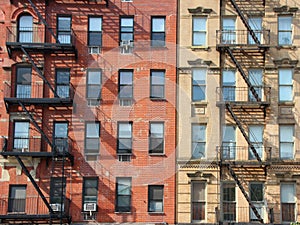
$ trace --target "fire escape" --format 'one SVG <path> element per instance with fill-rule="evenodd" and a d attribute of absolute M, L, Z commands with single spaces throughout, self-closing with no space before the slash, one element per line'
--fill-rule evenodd
<path fill-rule="evenodd" d="M 38 7 L 42 8 L 47 6 L 47 1 L 43 4 L 37 7 L 31 0 L 27 0 L 27 7 L 31 7 L 43 24 L 24 28 L 15 26 L 7 27 L 7 35 L 6 46 L 10 57 L 14 59 L 21 57 L 23 65 L 26 63 L 38 76 L 41 82 L 37 83 L 31 82 L 26 84 L 22 83 L 18 86 L 17 78 L 11 77 L 11 84 L 7 83 L 4 88 L 4 100 L 7 112 L 11 115 L 20 114 L 24 116 L 39 134 L 39 138 L 33 137 L 29 137 L 29 132 L 27 137 L 16 137 L 11 131 L 9 137 L 4 139 L 1 155 L 10 161 L 15 158 L 37 192 L 39 197 L 32 199 L 29 197 L 22 202 L 15 201 L 10 204 L 10 199 L 5 203 L 0 205 L 3 208 L 8 208 L 5 213 L 1 213 L 0 218 L 3 223 L 18 223 L 22 224 L 27 223 L 34 224 L 71 223 L 71 218 L 69 212 L 70 201 L 62 194 L 61 198 L 54 204 L 51 201 L 51 193 L 46 196 L 32 174 L 32 171 L 25 162 L 28 158 L 37 159 L 46 163 L 46 165 L 52 164 L 51 176 L 57 176 L 61 180 L 60 193 L 66 192 L 65 187 L 65 171 L 73 165 L 72 143 L 69 137 L 49 137 L 54 134 L 53 129 L 48 128 L 43 117 L 46 109 L 59 107 L 68 110 L 72 110 L 73 100 L 73 90 L 70 83 L 59 86 L 51 79 L 51 74 L 44 66 L 44 62 L 47 56 L 56 54 L 72 56 L 76 59 L 77 55 L 74 36 L 71 31 L 60 36 L 50 27 L 41 13 Z"/>
<path fill-rule="evenodd" d="M 248 220 L 253 220 L 263 223 L 267 218 L 260 214 L 261 212 L 251 200 L 250 194 L 245 188 L 247 182 L 256 181 L 258 174 L 263 174 L 262 177 L 266 176 L 267 167 L 270 161 L 271 153 L 271 149 L 264 146 L 262 141 L 259 145 L 247 130 L 249 125 L 256 124 L 264 124 L 265 118 L 268 114 L 268 109 L 270 102 L 270 88 L 264 87 L 263 82 L 258 85 L 251 79 L 249 69 L 260 69 L 264 68 L 265 53 L 268 49 L 269 45 L 269 31 L 260 28 L 256 30 L 250 22 L 251 16 L 263 16 L 264 12 L 265 0 L 246 1 L 242 0 L 228 0 L 227 3 L 221 0 L 223 7 L 229 7 L 235 11 L 245 28 L 245 30 L 227 29 L 223 27 L 221 31 L 217 31 L 217 49 L 221 55 L 221 61 L 223 65 L 228 61 L 232 67 L 236 67 L 239 74 L 244 82 L 243 87 L 236 87 L 235 84 L 230 86 L 226 86 L 223 79 L 223 86 L 218 89 L 219 99 L 217 105 L 226 111 L 225 117 L 238 127 L 248 146 L 223 145 L 218 148 L 220 156 L 220 166 L 221 180 L 226 171 L 233 179 L 248 203 L 253 218 L 249 216 Z M 225 216 L 220 217 L 220 221 L 241 222 L 251 222 L 249 221 L 237 221 L 236 210 L 229 209 L 221 205 L 221 211 L 226 211 L 232 213 L 231 218 L 226 220 Z M 247 177 L 249 169 L 253 171 L 253 175 Z M 226 70 L 224 65 L 222 71 Z M 222 14 L 220 18 L 224 18 Z"/>

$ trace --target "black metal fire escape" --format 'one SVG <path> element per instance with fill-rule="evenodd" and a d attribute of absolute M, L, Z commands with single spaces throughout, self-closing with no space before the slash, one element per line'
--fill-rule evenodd
<path fill-rule="evenodd" d="M 65 171 L 66 161 L 70 161 L 70 165 L 73 165 L 73 155 L 68 150 L 64 149 L 62 152 L 57 150 L 56 143 L 51 141 L 40 126 L 32 114 L 32 113 L 27 107 L 32 105 L 39 106 L 43 109 L 49 107 L 62 106 L 71 107 L 73 103 L 72 96 L 64 97 L 63 98 L 59 96 L 54 88 L 47 79 L 44 73 L 37 65 L 32 54 L 42 54 L 44 58 L 46 53 L 62 53 L 60 52 L 72 53 L 77 58 L 77 52 L 73 44 L 67 45 L 61 45 L 58 38 L 49 26 L 35 5 L 31 0 L 28 0 L 28 2 L 44 25 L 45 28 L 54 39 L 56 43 L 23 43 L 18 41 L 17 39 L 12 41 L 10 40 L 6 42 L 7 47 L 10 57 L 12 57 L 12 53 L 20 54 L 20 53 L 25 55 L 27 59 L 44 83 L 53 94 L 54 98 L 41 96 L 37 98 L 21 98 L 17 96 L 5 97 L 4 100 L 8 114 L 11 110 L 11 107 L 19 105 L 24 113 L 26 114 L 36 129 L 41 135 L 42 139 L 50 146 L 51 152 L 47 151 L 33 152 L 23 152 L 13 151 L 10 149 L 0 152 L 4 157 L 12 156 L 16 158 L 22 169 L 31 182 L 49 211 L 49 215 L 44 217 L 40 215 L 33 216 L 30 217 L 31 221 L 44 219 L 51 224 L 53 220 L 59 220 L 62 224 L 63 218 L 65 222 L 70 223 L 70 217 L 61 210 L 60 212 L 54 212 L 49 201 L 48 201 L 35 180 L 30 173 L 27 167 L 23 162 L 22 157 L 32 157 L 44 159 L 47 159 L 47 162 L 52 159 L 52 166 L 58 161 L 62 161 L 61 175 L 63 180 L 65 176 Z M 27 219 L 26 215 L 21 216 L 19 215 L 10 215 L 1 217 L 2 220 L 17 219 Z"/>
<path fill-rule="evenodd" d="M 247 85 L 249 90 L 255 99 L 256 102 L 259 106 L 262 102 L 262 100 L 255 88 L 251 83 L 248 76 L 239 60 L 235 57 L 233 48 L 234 49 L 237 44 L 235 43 L 233 46 L 229 45 L 219 46 L 220 52 L 227 54 L 235 65 L 243 79 Z M 236 114 L 234 110 L 235 104 L 229 101 L 225 101 L 225 106 L 227 111 L 230 115 L 237 125 L 242 134 L 246 141 L 249 147 L 259 164 L 262 165 L 262 160 L 257 151 L 255 147 L 252 143 L 243 126 L 242 122 Z M 252 203 L 250 198 L 239 179 L 232 166 L 230 162 L 224 163 L 224 164 L 233 178 L 247 201 L 250 207 L 260 223 L 265 223 L 259 212 L 253 203 Z M 243 12 L 235 0 L 230 0 L 230 2 L 236 11 L 239 17 L 245 26 L 249 35 L 253 40 L 258 51 L 260 51 L 264 47 L 249 24 Z M 263 108 L 264 112 L 265 117 L 265 105 L 261 108 Z M 237 48 L 240 54 L 242 49 Z M 253 43 L 251 47 L 253 49 Z"/>

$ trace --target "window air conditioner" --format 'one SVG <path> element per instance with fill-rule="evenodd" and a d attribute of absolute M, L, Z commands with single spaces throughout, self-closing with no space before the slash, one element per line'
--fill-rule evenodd
<path fill-rule="evenodd" d="M 121 52 L 122 54 L 131 53 L 132 53 L 133 45 L 133 41 L 129 40 L 122 40 L 120 44 Z"/>
<path fill-rule="evenodd" d="M 58 212 L 62 210 L 62 205 L 59 203 L 53 203 L 55 204 L 50 204 L 51 207 L 54 212 Z"/>
<path fill-rule="evenodd" d="M 96 208 L 97 204 L 95 203 L 85 203 L 83 207 L 84 209 L 84 211 L 96 211 Z"/>

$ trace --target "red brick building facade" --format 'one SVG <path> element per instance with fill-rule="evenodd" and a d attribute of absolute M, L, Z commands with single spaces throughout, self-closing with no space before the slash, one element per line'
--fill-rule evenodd
<path fill-rule="evenodd" d="M 0 4 L 1 49 L 0 54 L 1 97 L 0 114 L 1 155 L 0 162 L 0 218 L 3 223 L 31 223 L 42 224 L 61 223 L 83 224 L 91 222 L 106 223 L 175 223 L 175 167 L 176 129 L 176 0 L 161 1 L 89 0 L 43 0 L 29 1 L 3 0 Z"/>

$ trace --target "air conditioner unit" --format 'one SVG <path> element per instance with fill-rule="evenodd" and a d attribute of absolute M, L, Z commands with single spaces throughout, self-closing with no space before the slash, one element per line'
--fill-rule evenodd
<path fill-rule="evenodd" d="M 122 2 L 133 2 L 133 0 L 122 0 Z"/>
<path fill-rule="evenodd" d="M 120 46 L 122 55 L 123 54 L 125 54 L 132 53 L 133 47 L 134 46 L 133 41 L 129 40 L 123 40 L 122 42 L 121 40 Z"/>
<path fill-rule="evenodd" d="M 59 203 L 53 203 L 55 204 L 50 204 L 51 207 L 54 212 L 58 212 L 62 210 L 62 205 Z"/>
<path fill-rule="evenodd" d="M 83 207 L 84 209 L 84 211 L 91 211 L 89 212 L 93 211 L 96 211 L 97 204 L 95 203 L 85 203 Z"/>
<path fill-rule="evenodd" d="M 131 99 L 119 99 L 119 105 L 122 106 L 132 106 L 133 102 L 133 100 Z"/>
<path fill-rule="evenodd" d="M 89 51 L 89 54 L 100 54 L 101 52 L 101 47 L 99 46 L 90 46 L 88 47 Z"/>

